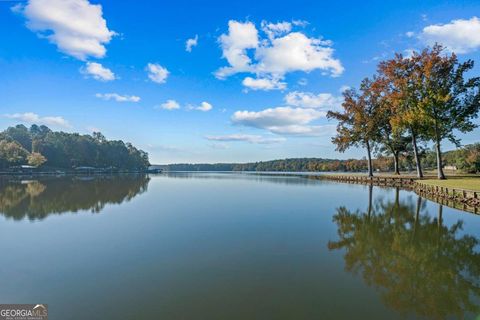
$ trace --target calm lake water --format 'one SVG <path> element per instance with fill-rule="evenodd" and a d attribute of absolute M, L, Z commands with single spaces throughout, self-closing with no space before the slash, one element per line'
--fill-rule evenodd
<path fill-rule="evenodd" d="M 0 179 L 0 303 L 47 303 L 51 319 L 384 319 L 480 319 L 480 216 L 452 209 L 421 198 L 412 192 L 316 180 L 309 177 L 215 173 L 175 173 L 148 177 L 132 176 L 90 178 L 82 177 L 44 178 L 33 180 Z"/>

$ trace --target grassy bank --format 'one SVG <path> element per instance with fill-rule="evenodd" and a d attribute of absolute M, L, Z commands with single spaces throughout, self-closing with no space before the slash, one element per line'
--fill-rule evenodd
<path fill-rule="evenodd" d="M 474 191 L 480 191 L 480 177 L 458 176 L 450 176 L 445 180 L 429 179 L 423 180 L 420 182 L 427 184 L 442 187 L 471 190 Z"/>
<path fill-rule="evenodd" d="M 424 179 L 418 180 L 418 182 L 430 185 L 449 188 L 452 189 L 462 189 L 474 191 L 480 191 L 480 175 L 456 174 L 448 174 L 446 180 L 438 180 L 436 176 L 436 172 L 432 172 L 426 171 Z M 408 178 L 417 179 L 416 175 L 411 173 L 403 173 L 400 175 L 396 175 L 386 172 L 381 173 L 375 173 L 374 177 L 379 178 L 395 179 L 402 178 Z M 336 174 L 332 173 L 330 174 L 324 174 L 327 175 L 334 176 L 353 177 L 351 178 L 360 177 L 366 177 L 366 173 L 346 173 Z"/>

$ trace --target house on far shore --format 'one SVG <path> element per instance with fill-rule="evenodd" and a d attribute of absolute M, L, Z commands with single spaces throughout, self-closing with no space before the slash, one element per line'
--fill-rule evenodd
<path fill-rule="evenodd" d="M 14 166 L 10 167 L 10 170 L 15 173 L 25 173 L 30 174 L 36 171 L 37 169 L 37 167 L 28 165 L 20 165 L 18 166 Z"/>
<path fill-rule="evenodd" d="M 447 165 L 442 168 L 445 170 L 456 171 L 457 169 L 457 167 L 455 166 L 449 165 Z"/>

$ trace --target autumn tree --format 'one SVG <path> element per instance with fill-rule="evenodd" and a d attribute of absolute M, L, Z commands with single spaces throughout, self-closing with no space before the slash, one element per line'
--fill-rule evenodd
<path fill-rule="evenodd" d="M 331 139 L 336 146 L 336 150 L 343 152 L 353 146 L 366 148 L 367 152 L 368 168 L 368 176 L 373 177 L 372 159 L 371 155 L 374 144 L 378 137 L 378 133 L 376 121 L 377 117 L 377 106 L 373 101 L 370 95 L 370 90 L 372 83 L 371 79 L 365 78 L 362 82 L 360 88 L 360 93 L 352 89 L 347 90 L 343 93 L 344 101 L 342 104 L 343 112 L 329 111 L 327 117 L 338 121 L 337 130 L 337 135 Z"/>
<path fill-rule="evenodd" d="M 405 131 L 403 128 L 394 125 L 394 121 L 391 120 L 395 118 L 398 112 L 396 102 L 395 104 L 396 94 L 396 90 L 393 82 L 387 77 L 380 73 L 375 77 L 369 89 L 370 104 L 376 104 L 376 129 L 378 132 L 378 141 L 377 150 L 380 154 L 385 153 L 393 157 L 394 169 L 394 174 L 400 175 L 399 157 L 402 152 L 406 151 L 408 141 L 404 135 Z"/>
<path fill-rule="evenodd" d="M 14 141 L 0 140 L 0 166 L 4 167 L 9 165 L 16 164 L 20 164 L 25 161 L 26 157 L 28 156 L 29 152 L 18 143 Z"/>
<path fill-rule="evenodd" d="M 33 152 L 27 156 L 27 160 L 29 165 L 36 167 L 38 167 L 45 163 L 47 160 L 43 155 L 37 152 Z"/>
<path fill-rule="evenodd" d="M 384 80 L 388 90 L 388 101 L 390 109 L 388 112 L 389 122 L 392 131 L 398 136 L 400 132 L 404 132 L 411 138 L 411 146 L 415 160 L 417 175 L 421 179 L 423 176 L 423 172 L 420 157 L 418 142 L 422 137 L 424 123 L 418 110 L 420 96 L 421 84 L 418 80 L 419 75 L 418 71 L 415 67 L 419 59 L 416 55 L 409 58 L 405 58 L 400 54 L 396 54 L 394 58 L 380 63 L 378 67 L 378 71 L 380 75 Z"/>
<path fill-rule="evenodd" d="M 460 141 L 456 132 L 466 133 L 471 131 L 478 126 L 472 120 L 477 117 L 480 106 L 480 77 L 465 79 L 465 74 L 474 67 L 473 59 L 460 63 L 455 54 L 447 54 L 442 46 L 436 44 L 433 48 L 427 48 L 417 55 L 416 72 L 420 97 L 417 111 L 425 125 L 424 127 L 426 136 L 435 144 L 437 163 L 438 179 L 444 179 L 441 148 L 442 142 L 445 138 L 459 147 Z"/>

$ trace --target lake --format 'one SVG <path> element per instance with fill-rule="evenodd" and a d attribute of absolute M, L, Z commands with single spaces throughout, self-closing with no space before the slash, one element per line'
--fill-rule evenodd
<path fill-rule="evenodd" d="M 480 319 L 480 216 L 449 208 L 419 197 L 415 193 L 391 188 L 382 188 L 317 180 L 307 176 L 228 173 L 169 173 L 152 176 L 60 177 L 31 178 L 26 180 L 7 178 L 0 179 L 0 303 L 48 303 L 50 319 L 371 319 Z"/>

